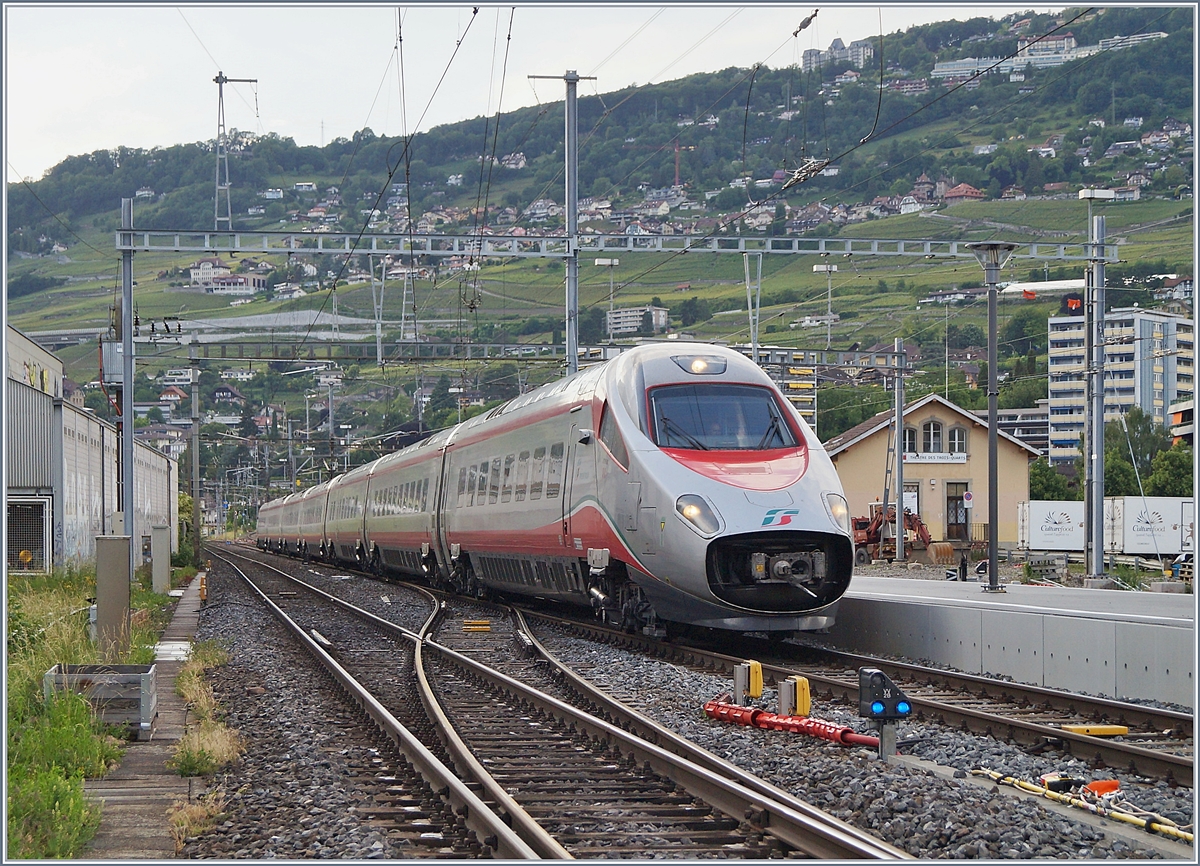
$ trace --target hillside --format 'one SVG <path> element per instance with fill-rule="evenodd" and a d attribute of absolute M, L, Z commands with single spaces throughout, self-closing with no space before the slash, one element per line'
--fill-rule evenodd
<path fill-rule="evenodd" d="M 1081 185 L 1137 187 L 1140 200 L 1101 206 L 1124 263 L 1109 269 L 1110 302 L 1148 304 L 1164 273 L 1192 274 L 1191 77 L 1193 35 L 1187 9 L 1118 9 L 994 21 L 984 17 L 885 34 L 882 100 L 877 57 L 859 67 L 837 59 L 813 69 L 731 69 L 580 100 L 583 231 L 706 233 L 719 230 L 760 235 L 1081 242 L 1088 208 L 1073 195 Z M 360 231 L 416 231 L 471 232 L 485 219 L 495 233 L 561 231 L 562 102 L 503 114 L 493 149 L 496 118 L 474 118 L 416 135 L 404 161 L 404 142 L 363 131 L 321 147 L 299 147 L 285 135 L 233 135 L 230 161 L 234 226 L 243 229 Z M 198 230 L 212 226 L 213 141 L 142 150 L 122 148 L 69 158 L 36 181 L 9 185 L 9 320 L 26 331 L 103 328 L 118 284 L 113 239 L 121 197 L 135 197 L 136 225 Z M 898 336 L 922 352 L 930 386 L 944 380 L 943 352 L 983 335 L 983 304 L 921 305 L 932 292 L 982 283 L 975 262 L 865 257 L 841 261 L 830 287 L 809 256 L 765 256 L 761 341 L 824 349 L 826 329 L 803 324 L 830 306 L 841 317 L 829 333 L 833 349 L 889 343 Z M 557 262 L 522 259 L 485 261 L 476 273 L 430 260 L 431 278 L 417 280 L 413 302 L 424 339 L 560 342 L 563 270 Z M 581 262 L 581 341 L 601 341 L 611 276 L 617 306 L 655 304 L 670 308 L 673 329 L 704 340 L 748 340 L 742 256 L 626 254 L 612 271 Z M 280 255 L 227 262 L 238 273 L 262 265 L 270 290 L 235 308 L 225 295 L 186 290 L 193 254 L 137 255 L 135 301 L 144 322 L 173 316 L 210 322 L 267 312 L 331 308 L 331 272 L 339 273 L 338 308 L 341 315 L 370 320 L 372 305 L 361 256 L 344 264 L 325 260 L 313 275 Z M 1162 31 L 1167 37 L 1016 75 L 986 75 L 953 91 L 932 75 L 936 64 L 967 58 L 1003 57 L 1016 50 L 1019 38 L 1053 31 L 1061 23 L 1083 47 L 1117 36 Z M 1016 373 L 1028 350 L 1044 353 L 1044 322 L 1061 300 L 1043 297 L 1001 305 L 1004 369 Z M 299 377 L 277 377 L 245 391 L 260 402 L 285 401 L 294 417 L 306 390 Z M 833 157 L 837 169 L 781 192 L 778 178 L 806 156 Z M 1023 262 L 1005 269 L 1008 280 L 1075 277 L 1081 265 Z M 72 377 L 85 382 L 96 377 L 92 343 L 63 351 Z M 403 295 L 391 280 L 385 303 L 386 339 L 397 338 Z M 138 359 L 140 368 L 153 373 L 179 364 L 166 347 Z M 951 204 L 943 193 L 959 183 L 975 187 L 981 200 Z M 981 395 L 963 390 L 963 372 L 953 369 L 950 388 L 966 406 Z M 301 284 L 306 296 L 282 301 L 274 291 L 282 283 Z M 901 199 L 923 191 L 929 191 L 918 212 L 902 213 Z M 534 381 L 557 372 L 536 366 L 522 374 Z M 432 365 L 423 375 L 464 374 Z M 347 392 L 371 393 L 366 378 Z M 924 82 L 925 92 L 905 93 L 912 82 Z"/>
<path fill-rule="evenodd" d="M 982 18 L 917 27 L 883 37 L 885 98 L 877 100 L 877 58 L 854 70 L 848 61 L 830 61 L 807 73 L 797 68 L 732 69 L 579 100 L 580 186 L 584 195 L 613 200 L 614 209 L 640 202 L 645 187 L 666 188 L 674 181 L 676 159 L 690 198 L 704 203 L 701 192 L 727 190 L 707 203 L 709 211 L 739 209 L 747 196 L 728 184 L 741 177 L 764 181 L 808 157 L 834 158 L 839 171 L 793 188 L 786 201 L 797 206 L 816 199 L 849 204 L 907 191 L 921 174 L 968 183 L 995 198 L 1013 184 L 1031 193 L 1048 183 L 1108 184 L 1116 172 L 1142 167 L 1139 158 L 1102 159 L 1111 143 L 1160 128 L 1167 118 L 1190 123 L 1193 87 L 1190 76 L 1193 36 L 1188 10 L 1122 8 L 1080 16 L 1081 10 L 1065 10 L 1059 18 L 1033 16 L 1015 33 L 1014 22 Z M 275 227 L 294 210 L 306 213 L 330 186 L 337 186 L 340 204 L 326 210 L 344 232 L 362 227 L 362 210 L 385 205 L 392 183 L 408 184 L 404 214 L 413 218 L 435 208 L 489 208 L 488 220 L 500 226 L 503 207 L 522 212 L 542 196 L 561 199 L 562 102 L 502 114 L 494 146 L 495 118 L 475 118 L 417 134 L 403 160 L 403 144 L 365 130 L 322 147 L 299 147 L 285 135 L 234 135 L 230 158 L 234 223 L 241 228 Z M 212 224 L 213 141 L 143 150 L 123 148 L 68 158 L 32 184 L 9 184 L 9 251 L 39 252 L 90 225 L 115 229 L 120 199 L 139 193 L 137 223 L 146 227 L 202 228 Z M 1067 22 L 1080 45 L 1133 33 L 1166 32 L 1167 38 L 1097 54 L 1052 69 L 1026 69 L 1020 82 L 1005 75 L 986 75 L 952 92 L 930 75 L 935 63 L 971 56 L 1002 57 L 1016 49 L 1018 37 L 1053 31 L 1057 21 Z M 1190 159 L 1156 170 L 1152 186 L 1165 193 L 1190 184 Z M 1031 157 L 1027 147 L 1061 136 L 1054 157 Z M 479 159 L 523 154 L 525 167 L 486 166 Z M 893 88 L 899 82 L 925 82 L 928 91 L 909 94 Z M 301 181 L 316 185 L 312 196 L 294 189 Z M 847 71 L 860 74 L 856 83 L 836 83 Z M 260 192 L 281 189 L 283 198 L 265 200 Z M 991 153 L 975 154 L 976 145 L 996 145 Z M 1075 153 L 1090 147 L 1090 161 Z"/>

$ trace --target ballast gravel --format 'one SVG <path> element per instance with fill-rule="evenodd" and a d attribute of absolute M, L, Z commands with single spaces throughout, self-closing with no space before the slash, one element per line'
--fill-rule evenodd
<path fill-rule="evenodd" d="M 799 735 L 735 726 L 708 719 L 700 707 L 732 686 L 727 677 L 698 672 L 594 642 L 549 632 L 538 635 L 553 653 L 600 686 L 672 730 L 779 787 L 920 859 L 1162 859 L 1158 850 L 1106 834 L 1102 828 L 1065 817 L 1035 801 L 1013 797 L 994 788 L 883 763 L 871 749 L 843 747 Z M 218 639 L 230 648 L 230 665 L 213 673 L 229 725 L 241 731 L 251 745 L 239 765 L 214 782 L 225 790 L 229 818 L 211 832 L 188 840 L 180 856 L 191 858 L 369 859 L 404 858 L 406 853 L 359 816 L 358 807 L 370 794 L 360 783 L 360 773 L 382 759 L 351 733 L 360 720 L 347 718 L 332 732 L 313 728 L 315 683 L 297 672 L 285 639 L 272 619 L 236 582 L 210 579 L 210 597 L 219 600 L 202 611 L 198 639 Z M 1188 826 L 1194 820 L 1193 792 L 1105 771 L 1094 772 L 1069 756 L 1033 756 L 1007 744 L 929 724 L 908 721 L 897 728 L 901 753 L 953 768 L 963 777 L 974 768 L 986 768 L 1030 780 L 1050 771 L 1085 779 L 1118 778 L 1134 805 Z M 342 581 L 338 592 L 392 620 L 412 628 L 422 604 L 405 597 L 404 589 L 355 579 Z M 811 715 L 867 733 L 869 729 L 853 708 L 837 704 L 817 704 Z M 768 688 L 759 705 L 774 709 L 776 696 Z M 1180 856 L 1190 860 L 1194 849 L 1180 845 Z"/>
<path fill-rule="evenodd" d="M 919 858 L 1045 859 L 1161 859 L 1159 851 L 1107 835 L 1100 827 L 1069 819 L 1035 801 L 1008 795 L 996 788 L 983 788 L 963 778 L 947 780 L 928 772 L 882 763 L 873 749 L 844 747 L 802 735 L 738 726 L 712 720 L 703 713 L 702 703 L 732 689 L 730 678 L 697 672 L 589 641 L 547 632 L 538 636 L 557 657 L 601 687 L 668 728 L 742 768 Z M 903 722 L 897 728 L 900 752 L 953 769 L 962 776 L 980 767 L 1032 781 L 1044 773 L 1057 772 L 1081 779 L 1118 778 L 1134 805 L 1186 825 L 1193 823 L 1193 791 L 1185 788 L 1173 789 L 1105 770 L 1095 772 L 1070 756 L 1034 757 L 1015 747 L 979 736 L 915 722 Z M 854 707 L 815 703 L 811 716 L 871 734 Z M 774 710 L 778 698 L 766 688 L 758 706 Z M 1189 857 L 1194 849 L 1180 844 L 1180 856 Z"/>
<path fill-rule="evenodd" d="M 379 737 L 360 714 L 346 712 L 335 697 L 330 683 L 314 673 L 281 626 L 241 582 L 215 572 L 209 575 L 209 604 L 201 610 L 197 640 L 216 640 L 229 649 L 229 664 L 209 672 L 215 695 L 225 711 L 225 723 L 243 736 L 248 747 L 238 763 L 209 782 L 224 796 L 226 819 L 206 833 L 186 839 L 180 857 L 232 859 L 356 859 L 405 858 L 405 847 L 392 841 L 359 812 L 378 786 L 372 786 L 374 771 L 392 758 L 365 744 Z M 321 728 L 318 719 L 332 720 Z"/>

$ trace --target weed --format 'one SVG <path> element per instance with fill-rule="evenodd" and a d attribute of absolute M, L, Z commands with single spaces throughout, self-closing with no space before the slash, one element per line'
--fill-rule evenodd
<path fill-rule="evenodd" d="M 181 851 L 186 840 L 210 829 L 215 825 L 216 821 L 224 812 L 226 801 L 224 793 L 221 789 L 215 789 L 203 795 L 194 802 L 176 802 L 169 812 L 169 821 L 177 852 Z"/>
<path fill-rule="evenodd" d="M 10 759 L 9 766 L 7 798 L 8 826 L 8 858 L 77 858 L 83 847 L 93 836 L 99 825 L 99 809 L 89 803 L 84 794 L 82 773 L 66 775 L 60 767 L 34 767 L 13 763 Z"/>
<path fill-rule="evenodd" d="M 83 696 L 70 692 L 53 693 L 42 713 L 31 718 L 18 728 L 10 731 L 8 756 L 10 764 L 58 768 L 69 776 L 77 773 L 89 778 L 100 777 L 121 758 L 123 751 L 118 741 L 110 735 L 100 734 L 94 711 Z"/>
<path fill-rule="evenodd" d="M 216 721 L 205 720 L 190 728 L 181 739 L 174 756 L 168 761 L 168 765 L 182 776 L 210 775 L 235 762 L 244 749 L 244 742 L 239 734 Z"/>

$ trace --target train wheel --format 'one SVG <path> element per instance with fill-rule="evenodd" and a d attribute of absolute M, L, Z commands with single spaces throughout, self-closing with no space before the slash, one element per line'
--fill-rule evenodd
<path fill-rule="evenodd" d="M 860 547 L 855 550 L 855 564 L 859 566 L 864 566 L 869 564 L 870 559 L 867 551 L 864 547 Z"/>

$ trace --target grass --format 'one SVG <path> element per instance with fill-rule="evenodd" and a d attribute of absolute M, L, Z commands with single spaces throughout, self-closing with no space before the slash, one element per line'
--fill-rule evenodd
<path fill-rule="evenodd" d="M 204 675 L 207 670 L 226 663 L 228 659 L 227 651 L 218 643 L 210 641 L 195 643 L 176 680 L 176 691 L 187 703 L 190 711 L 198 721 L 188 727 L 168 765 L 183 776 L 211 775 L 218 770 L 235 762 L 244 749 L 244 742 L 238 733 L 226 727 L 221 720 L 220 708 Z"/>
<path fill-rule="evenodd" d="M 224 813 L 226 802 L 225 794 L 222 790 L 216 789 L 206 793 L 193 802 L 177 802 L 172 806 L 168 818 L 177 853 L 181 850 L 186 840 L 212 828 L 216 822 Z"/>
<path fill-rule="evenodd" d="M 84 797 L 83 780 L 102 776 L 123 754 L 122 742 L 98 720 L 92 708 L 82 696 L 68 692 L 55 693 L 46 701 L 42 689 L 43 674 L 57 664 L 88 664 L 100 661 L 88 635 L 88 599 L 96 595 L 93 570 L 72 568 L 49 575 L 8 575 L 6 641 L 8 856 L 14 858 L 78 858 L 100 823 L 100 807 Z M 140 570 L 131 595 L 131 650 L 118 661 L 129 665 L 153 662 L 155 643 L 170 614 L 171 598 L 149 591 L 149 574 Z"/>

